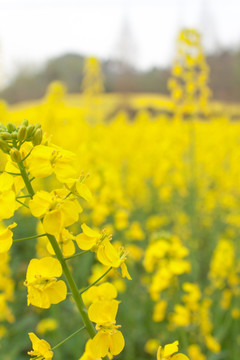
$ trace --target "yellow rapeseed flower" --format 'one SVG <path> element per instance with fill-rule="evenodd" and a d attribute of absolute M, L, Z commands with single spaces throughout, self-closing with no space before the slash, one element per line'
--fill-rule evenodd
<path fill-rule="evenodd" d="M 62 301 L 66 298 L 67 292 L 67 288 L 65 283 L 63 280 L 57 281 L 57 277 L 60 277 L 62 274 L 62 268 L 60 263 L 57 259 L 50 257 L 46 257 L 41 259 L 32 259 L 29 264 L 27 271 L 26 280 L 24 284 L 28 289 L 28 303 L 41 308 L 49 308 L 51 304 L 56 304 Z"/>
<path fill-rule="evenodd" d="M 12 244 L 13 240 L 12 241 L 13 234 L 11 230 L 13 228 L 18 225 L 15 223 L 14 223 L 5 228 L 0 229 L 0 253 L 3 253 L 9 250 Z"/>
<path fill-rule="evenodd" d="M 157 360 L 189 360 L 187 356 L 181 353 L 176 354 L 174 354 L 178 352 L 178 341 L 173 342 L 173 343 L 165 345 L 163 349 L 161 346 L 159 346 L 157 354 Z"/>
<path fill-rule="evenodd" d="M 77 200 L 73 199 L 67 198 L 66 197 L 68 193 L 66 189 L 61 190 L 56 190 L 49 193 L 42 190 L 37 192 L 34 196 L 29 202 L 30 212 L 31 210 L 32 215 L 39 218 L 43 218 L 43 226 L 45 231 L 50 234 L 54 235 L 58 235 L 62 232 L 64 228 L 71 225 L 77 221 L 80 213 L 82 209 Z"/>
<path fill-rule="evenodd" d="M 13 190 L 14 180 L 13 176 L 10 175 L 6 173 L 2 173 L 0 176 L 0 220 L 7 219 L 13 216 L 15 211 L 17 207 L 15 199 L 15 194 Z"/>
<path fill-rule="evenodd" d="M 40 339 L 32 332 L 28 334 L 32 343 L 32 348 L 34 349 L 30 351 L 29 350 L 28 355 L 32 356 L 30 360 L 38 359 L 39 360 L 51 360 L 53 356 L 53 352 L 51 351 L 51 347 L 49 344 L 49 343 L 42 339 Z"/>
<path fill-rule="evenodd" d="M 34 147 L 28 160 L 29 166 L 29 170 L 32 176 L 39 178 L 46 177 L 50 175 L 54 172 L 56 175 L 59 181 L 64 182 L 66 178 L 71 178 L 75 177 L 76 173 L 74 168 L 71 163 L 75 156 L 72 152 L 64 150 L 57 146 L 54 145 L 50 146 L 38 145 Z"/>
<path fill-rule="evenodd" d="M 84 223 L 84 224 L 81 225 L 81 227 L 83 231 L 82 233 L 76 236 L 76 241 L 80 249 L 85 250 L 89 250 L 91 249 L 98 244 L 99 241 L 102 236 L 100 233 L 94 230 L 93 230 Z"/>
<path fill-rule="evenodd" d="M 115 320 L 118 308 L 119 302 L 116 300 L 111 300 L 107 301 L 99 301 L 95 302 L 90 306 L 88 311 L 89 319 L 97 324 L 96 328 L 98 332 L 93 339 L 91 345 L 91 349 L 92 353 L 96 358 L 100 358 L 106 356 L 109 351 L 111 355 L 118 355 L 122 350 L 125 344 L 125 342 L 122 333 L 118 330 L 119 326 L 115 324 Z"/>

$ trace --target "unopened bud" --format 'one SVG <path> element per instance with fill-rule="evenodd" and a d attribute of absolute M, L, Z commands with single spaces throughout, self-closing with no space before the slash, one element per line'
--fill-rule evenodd
<path fill-rule="evenodd" d="M 3 152 L 8 153 L 9 153 L 10 149 L 9 145 L 4 140 L 0 139 L 0 148 Z"/>
<path fill-rule="evenodd" d="M 34 125 L 29 125 L 27 128 L 27 138 L 30 138 L 32 135 L 34 131 Z"/>
<path fill-rule="evenodd" d="M 22 122 L 22 125 L 26 127 L 28 126 L 28 120 L 24 119 Z"/>
<path fill-rule="evenodd" d="M 35 129 L 38 130 L 36 129 L 41 128 L 41 124 L 40 123 L 36 123 L 38 124 L 35 124 Z"/>
<path fill-rule="evenodd" d="M 27 130 L 26 125 L 25 127 L 24 125 L 20 127 L 17 135 L 17 139 L 20 141 L 21 141 L 25 140 L 27 132 Z"/>
<path fill-rule="evenodd" d="M 14 148 L 13 147 L 10 151 L 10 155 L 13 162 L 19 163 L 21 160 L 21 155 L 18 149 Z"/>
<path fill-rule="evenodd" d="M 32 142 L 34 146 L 41 144 L 42 138 L 42 129 L 40 128 L 38 128 L 35 133 L 33 137 Z"/>
<path fill-rule="evenodd" d="M 8 131 L 11 133 L 16 130 L 16 126 L 14 124 L 10 123 L 8 123 L 7 126 Z"/>
<path fill-rule="evenodd" d="M 1 135 L 2 139 L 5 140 L 11 140 L 12 138 L 11 134 L 7 132 L 2 132 Z"/>
<path fill-rule="evenodd" d="M 18 135 L 17 131 L 14 131 L 11 133 L 12 139 L 17 139 L 17 135 Z"/>

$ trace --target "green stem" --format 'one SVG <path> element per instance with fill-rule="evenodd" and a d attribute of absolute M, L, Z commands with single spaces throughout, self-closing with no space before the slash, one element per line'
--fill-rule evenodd
<path fill-rule="evenodd" d="M 70 288 L 71 292 L 76 304 L 79 311 L 82 317 L 83 321 L 91 338 L 95 337 L 96 331 L 93 325 L 88 316 L 88 313 L 84 303 L 80 294 L 79 293 L 78 288 L 76 284 L 69 268 L 65 260 L 56 238 L 53 235 L 47 234 L 48 239 L 50 242 L 57 258 L 60 263 L 61 263 L 63 272 Z M 20 171 L 26 187 L 32 198 L 34 195 L 34 191 L 23 163 L 21 160 L 18 164 Z"/>
<path fill-rule="evenodd" d="M 80 294 L 82 294 L 97 283 L 104 277 L 109 273 L 112 268 L 111 266 L 104 274 L 91 284 L 81 291 L 80 290 Z"/>
<path fill-rule="evenodd" d="M 68 260 L 82 255 L 87 253 L 91 250 L 84 250 L 84 251 L 76 253 L 76 254 L 69 256 L 64 258 L 64 260 Z"/>
<path fill-rule="evenodd" d="M 45 233 L 43 234 L 38 235 L 22 238 L 18 239 L 14 239 L 13 242 L 18 242 L 28 240 L 35 239 L 41 237 L 47 236 L 47 234 Z"/>
<path fill-rule="evenodd" d="M 88 316 L 87 310 L 83 302 L 81 295 L 80 295 L 76 284 L 74 280 L 67 264 L 63 256 L 60 248 L 57 241 L 53 235 L 47 234 L 47 236 L 53 248 L 57 258 L 58 259 L 62 266 L 63 272 L 70 288 L 71 290 L 72 295 L 74 299 L 78 309 L 81 315 L 85 325 L 88 332 L 92 339 L 95 336 L 96 332 L 92 323 L 89 319 Z"/>
<path fill-rule="evenodd" d="M 72 191 L 71 191 L 65 196 L 64 200 L 68 198 L 72 193 Z"/>
<path fill-rule="evenodd" d="M 17 199 L 30 197 L 32 196 L 28 194 L 26 195 L 16 196 Z"/>
<path fill-rule="evenodd" d="M 56 349 L 63 344 L 69 340 L 77 334 L 86 328 L 84 325 L 83 327 L 82 327 L 66 338 L 64 340 L 60 342 L 52 348 L 51 349 L 51 350 L 55 350 Z"/>
<path fill-rule="evenodd" d="M 33 147 L 28 154 L 22 159 L 22 162 L 26 160 L 30 155 L 33 149 Z M 22 144 L 21 143 L 21 145 L 22 145 Z"/>
<path fill-rule="evenodd" d="M 16 201 L 22 205 L 29 209 L 29 206 L 26 204 L 22 202 L 16 198 Z"/>
<path fill-rule="evenodd" d="M 32 187 L 31 182 L 29 180 L 28 175 L 22 161 L 18 163 L 19 168 L 26 187 L 29 193 L 29 196 L 30 194 L 32 198 L 34 194 L 34 191 Z"/>
<path fill-rule="evenodd" d="M 0 171 L 0 173 L 5 173 L 16 176 L 20 176 L 21 174 L 22 173 L 17 173 L 5 171 Z"/>

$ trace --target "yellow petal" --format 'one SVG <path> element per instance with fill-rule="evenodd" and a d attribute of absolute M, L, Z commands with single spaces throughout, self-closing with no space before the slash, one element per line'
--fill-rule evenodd
<path fill-rule="evenodd" d="M 109 266 L 116 267 L 116 268 L 120 266 L 120 257 L 116 250 L 110 242 L 109 240 L 104 240 L 100 245 L 97 251 L 97 256 L 99 261 L 104 265 Z"/>
<path fill-rule="evenodd" d="M 66 200 L 61 206 L 60 208 L 63 215 L 64 227 L 70 226 L 71 225 L 77 221 L 78 221 L 79 215 L 79 209 L 75 202 L 74 202 L 70 200 Z"/>
<path fill-rule="evenodd" d="M 181 353 L 179 353 L 177 354 L 172 356 L 171 359 L 172 360 L 189 360 L 189 358 L 185 355 Z"/>
<path fill-rule="evenodd" d="M 128 280 L 132 280 L 132 279 L 128 271 L 127 267 L 125 263 L 122 263 L 121 266 L 122 273 L 122 277 L 125 278 L 125 276 Z"/>
<path fill-rule="evenodd" d="M 67 288 L 65 282 L 62 280 L 56 282 L 45 290 L 51 304 L 57 304 L 65 299 L 67 295 Z"/>
<path fill-rule="evenodd" d="M 41 259 L 32 259 L 29 264 L 26 277 L 28 283 L 34 282 L 36 278 L 36 275 L 40 275 L 44 278 L 49 278 L 60 277 L 62 274 L 62 268 L 60 262 L 56 259 L 52 257 L 45 257 Z"/>
<path fill-rule="evenodd" d="M 3 253 L 9 250 L 12 244 L 13 240 L 12 241 L 13 234 L 11 230 L 10 229 L 15 227 L 18 224 L 14 223 L 13 224 L 8 226 L 7 228 L 0 232 L 0 253 Z"/>
<path fill-rule="evenodd" d="M 92 354 L 97 358 L 101 358 L 107 355 L 109 347 L 109 335 L 106 333 L 104 333 L 98 332 L 92 340 L 90 347 Z"/>
<path fill-rule="evenodd" d="M 174 342 L 170 344 L 165 345 L 163 352 L 163 357 L 165 358 L 166 356 L 166 358 L 170 356 L 176 352 L 178 352 L 178 346 L 179 342 L 177 341 Z"/>
<path fill-rule="evenodd" d="M 43 223 L 44 231 L 45 229 L 46 233 L 53 235 L 58 235 L 62 230 L 64 226 L 63 221 L 63 217 L 62 212 L 58 209 L 57 209 L 48 213 L 44 216 Z"/>
<path fill-rule="evenodd" d="M 95 244 L 96 246 L 96 238 L 89 237 L 87 236 L 83 233 L 80 234 L 76 236 L 76 241 L 80 249 L 85 250 L 90 250 Z"/>
<path fill-rule="evenodd" d="M 80 196 L 86 200 L 86 201 L 91 202 L 93 199 L 92 193 L 91 192 L 87 185 L 83 183 L 78 181 L 76 184 L 76 188 L 79 195 Z"/>
<path fill-rule="evenodd" d="M 45 191 L 38 191 L 34 196 L 29 202 L 29 207 L 31 212 L 33 216 L 38 217 L 42 217 L 49 209 L 52 203 L 52 195 L 49 193 Z"/>
<path fill-rule="evenodd" d="M 89 236 L 87 237 L 100 238 L 101 236 L 101 234 L 93 230 L 84 223 L 84 224 L 81 225 L 81 227 L 85 235 Z"/>
<path fill-rule="evenodd" d="M 48 297 L 46 293 L 32 286 L 29 286 L 28 289 L 28 295 L 27 297 L 28 301 L 28 305 L 32 304 L 33 305 L 37 307 L 47 309 L 49 308 L 51 304 Z"/>
<path fill-rule="evenodd" d="M 125 343 L 124 337 L 120 331 L 115 331 L 117 332 L 110 336 L 110 351 L 112 355 L 117 355 L 123 350 Z"/>
<path fill-rule="evenodd" d="M 98 301 L 92 304 L 89 308 L 88 312 L 90 320 L 98 324 L 110 323 L 114 323 L 117 313 L 119 302 L 120 301 L 114 300 L 110 300 L 108 301 Z"/>

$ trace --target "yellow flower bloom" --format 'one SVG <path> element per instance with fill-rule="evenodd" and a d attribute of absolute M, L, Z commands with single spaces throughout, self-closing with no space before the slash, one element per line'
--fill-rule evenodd
<path fill-rule="evenodd" d="M 77 221 L 80 213 L 82 209 L 77 200 L 66 198 L 67 194 L 67 189 L 61 190 L 56 190 L 49 193 L 45 191 L 38 191 L 34 196 L 29 202 L 30 210 L 34 217 L 43 218 L 43 226 L 45 231 L 50 234 L 54 235 L 58 235 L 62 232 L 64 228 L 71 225 Z"/>
<path fill-rule="evenodd" d="M 30 355 L 32 360 L 36 359 L 41 360 L 51 360 L 53 356 L 53 352 L 51 351 L 51 347 L 49 344 L 49 343 L 42 339 L 40 339 L 33 333 L 28 333 L 29 337 L 32 343 L 32 348 L 34 349 L 30 351 L 29 350 L 28 355 Z"/>
<path fill-rule="evenodd" d="M 111 355 L 117 355 L 123 350 L 125 343 L 124 338 L 121 332 L 117 330 L 114 326 L 109 329 L 103 329 L 97 333 L 93 339 L 92 340 L 91 346 L 90 346 L 92 354 L 97 358 L 101 358 L 105 356 L 110 352 Z"/>
<path fill-rule="evenodd" d="M 81 177 L 78 179 L 66 179 L 65 185 L 73 194 L 83 198 L 84 199 L 88 202 L 92 202 L 93 200 L 93 196 L 88 186 L 83 182 L 85 178 Z"/>
<path fill-rule="evenodd" d="M 81 225 L 81 227 L 83 231 L 84 232 L 76 236 L 76 241 L 80 249 L 85 250 L 89 250 L 96 246 L 102 236 L 101 234 L 94 230 L 93 230 L 84 223 L 84 224 Z"/>
<path fill-rule="evenodd" d="M 67 288 L 65 282 L 61 280 L 57 282 L 57 277 L 60 277 L 62 274 L 62 268 L 60 263 L 57 259 L 50 257 L 46 257 L 39 260 L 37 259 L 32 259 L 29 264 L 27 271 L 26 280 L 24 284 L 28 289 L 28 303 L 41 308 L 49 308 L 51 304 L 56 304 L 62 301 L 66 298 L 67 292 Z"/>
<path fill-rule="evenodd" d="M 113 323 L 115 323 L 115 320 L 117 313 L 119 302 L 119 301 L 112 299 L 111 300 L 99 301 L 93 303 L 89 308 L 88 312 L 90 320 L 98 324 Z"/>
<path fill-rule="evenodd" d="M 15 199 L 15 194 L 12 188 L 13 188 L 14 180 L 13 176 L 10 175 L 6 173 L 2 173 L 0 176 L 0 220 L 7 219 L 13 216 L 15 211 L 17 207 Z"/>
<path fill-rule="evenodd" d="M 144 349 L 146 352 L 152 355 L 154 355 L 156 352 L 159 346 L 159 343 L 157 339 L 149 339 L 146 343 Z"/>
<path fill-rule="evenodd" d="M 122 350 L 125 344 L 125 342 L 122 333 L 118 330 L 119 326 L 115 324 L 115 320 L 118 308 L 119 302 L 116 300 L 111 300 L 107 301 L 99 301 L 95 302 L 90 306 L 88 311 L 89 319 L 97 324 L 95 328 L 99 331 L 92 340 L 91 346 L 91 350 L 93 354 L 96 358 L 100 358 L 106 356 L 109 352 L 113 355 L 118 355 Z"/>
<path fill-rule="evenodd" d="M 45 318 L 39 322 L 37 327 L 37 331 L 39 334 L 43 334 L 49 331 L 53 331 L 53 330 L 57 329 L 58 325 L 59 325 L 57 320 L 53 318 Z"/>
<path fill-rule="evenodd" d="M 164 320 L 166 311 L 167 303 L 165 300 L 160 300 L 162 301 L 157 302 L 154 307 L 153 320 L 153 321 L 158 322 L 160 322 Z"/>
<path fill-rule="evenodd" d="M 62 233 L 56 235 L 56 239 L 58 242 L 59 246 L 61 249 L 63 256 L 67 257 L 73 255 L 75 252 L 75 246 L 73 240 L 75 240 L 75 238 L 73 234 L 66 229 L 64 229 L 60 232 Z M 55 253 L 50 243 L 51 242 L 48 242 L 47 247 L 47 249 L 51 255 L 55 255 Z"/>
<path fill-rule="evenodd" d="M 101 358 L 95 358 L 97 357 L 93 355 L 95 354 L 93 354 L 91 349 L 93 345 L 92 346 L 92 341 L 94 340 L 90 339 L 89 339 L 86 344 L 85 348 L 85 352 L 84 353 L 79 360 L 101 360 Z"/>
<path fill-rule="evenodd" d="M 201 351 L 200 347 L 196 344 L 193 344 L 188 347 L 188 353 L 191 359 L 192 360 L 204 360 L 206 359 L 205 355 L 202 354 Z"/>
<path fill-rule="evenodd" d="M 120 266 L 121 262 L 120 255 L 114 247 L 107 238 L 103 240 L 98 247 L 97 252 L 97 257 L 98 259 L 103 265 L 115 267 L 116 268 Z"/>
<path fill-rule="evenodd" d="M 84 303 L 92 303 L 98 301 L 109 300 L 113 299 L 117 297 L 117 291 L 114 285 L 110 284 L 112 283 L 104 282 L 106 283 L 103 283 L 98 286 L 93 286 L 87 290 L 84 294 L 83 292 L 83 297 Z"/>
<path fill-rule="evenodd" d="M 59 181 L 64 182 L 66 178 L 71 178 L 75 176 L 75 172 L 74 168 L 71 163 L 75 156 L 72 152 L 64 150 L 54 145 L 50 146 L 39 145 L 35 146 L 28 160 L 30 174 L 37 178 L 46 177 L 50 175 L 54 172 L 56 175 Z"/>
<path fill-rule="evenodd" d="M 157 352 L 157 360 L 189 360 L 187 356 L 183 354 L 180 353 L 176 354 L 174 353 L 178 352 L 178 341 L 173 342 L 173 343 L 165 345 L 163 349 L 160 345 Z"/>
<path fill-rule="evenodd" d="M 12 244 L 13 240 L 12 241 L 13 234 L 11 230 L 9 230 L 17 226 L 17 225 L 18 224 L 14 223 L 5 228 L 1 229 L 0 232 L 0 253 L 3 253 L 9 250 Z"/>

